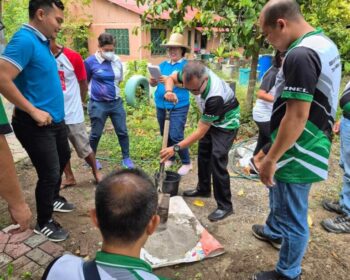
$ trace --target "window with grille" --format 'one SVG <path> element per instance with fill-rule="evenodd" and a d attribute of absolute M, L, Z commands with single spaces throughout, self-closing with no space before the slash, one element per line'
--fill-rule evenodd
<path fill-rule="evenodd" d="M 162 55 L 166 54 L 166 49 L 167 48 L 159 46 L 161 45 L 164 38 L 166 38 L 166 29 L 151 29 L 151 55 Z"/>
<path fill-rule="evenodd" d="M 106 29 L 106 32 L 114 36 L 116 41 L 116 44 L 115 53 L 119 55 L 130 55 L 129 38 L 129 30 L 127 29 Z"/>

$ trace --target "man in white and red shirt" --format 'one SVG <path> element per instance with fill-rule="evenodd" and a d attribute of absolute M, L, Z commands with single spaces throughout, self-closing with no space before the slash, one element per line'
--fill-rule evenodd
<path fill-rule="evenodd" d="M 94 177 L 98 183 L 101 179 L 101 175 L 97 169 L 95 155 L 89 144 L 89 140 L 84 121 L 84 114 L 82 104 L 82 100 L 85 100 L 85 95 L 87 91 L 87 80 L 85 67 L 81 56 L 76 52 L 68 48 L 61 46 L 53 39 L 50 42 L 50 48 L 56 59 L 58 70 L 64 96 L 65 122 L 67 127 L 69 140 L 74 147 L 79 157 L 84 159 L 91 166 Z M 66 178 L 62 183 L 62 187 L 76 185 L 76 181 L 69 161 L 64 170 Z"/>

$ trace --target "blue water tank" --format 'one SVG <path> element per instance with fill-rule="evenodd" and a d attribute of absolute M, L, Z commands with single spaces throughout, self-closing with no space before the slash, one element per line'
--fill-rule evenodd
<path fill-rule="evenodd" d="M 263 76 L 268 69 L 272 66 L 272 60 L 273 56 L 271 55 L 261 55 L 259 56 L 258 65 L 258 72 L 259 70 L 258 80 L 260 81 Z"/>

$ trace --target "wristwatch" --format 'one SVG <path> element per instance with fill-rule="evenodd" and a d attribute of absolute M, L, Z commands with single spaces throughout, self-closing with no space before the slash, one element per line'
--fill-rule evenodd
<path fill-rule="evenodd" d="M 182 148 L 178 145 L 176 143 L 173 147 L 173 149 L 175 152 L 179 152 L 181 149 Z"/>

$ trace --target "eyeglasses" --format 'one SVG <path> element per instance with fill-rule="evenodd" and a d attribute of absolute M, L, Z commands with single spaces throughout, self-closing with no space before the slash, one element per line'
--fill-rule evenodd
<path fill-rule="evenodd" d="M 197 89 L 190 89 L 186 87 L 186 89 L 192 92 L 200 93 L 201 91 L 201 87 L 202 89 L 203 85 L 207 80 L 208 79 L 204 79 L 201 84 Z"/>

